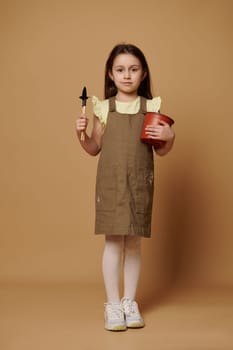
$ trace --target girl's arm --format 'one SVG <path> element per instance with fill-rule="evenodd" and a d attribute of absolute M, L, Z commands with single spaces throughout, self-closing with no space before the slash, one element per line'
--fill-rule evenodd
<path fill-rule="evenodd" d="M 175 139 L 175 134 L 173 130 L 169 125 L 169 124 L 161 120 L 160 120 L 159 124 L 155 125 L 148 125 L 146 129 L 146 132 L 152 139 L 165 141 L 164 145 L 161 147 L 157 149 L 155 148 L 156 155 L 157 154 L 161 156 L 165 155 L 172 149 Z"/>
<path fill-rule="evenodd" d="M 83 149 L 89 154 L 94 156 L 98 154 L 100 152 L 101 148 L 101 143 L 103 132 L 103 128 L 98 118 L 94 115 L 93 118 L 94 118 L 93 123 L 93 127 L 92 131 L 91 136 L 88 136 L 86 132 L 87 127 L 88 123 L 88 119 L 85 115 L 80 115 L 77 120 L 76 123 L 76 130 L 77 136 Z M 84 137 L 85 138 L 81 139 L 81 134 L 84 133 Z"/>
<path fill-rule="evenodd" d="M 171 139 L 171 140 L 166 141 L 165 144 L 161 147 L 157 149 L 155 149 L 156 154 L 160 155 L 161 156 L 165 155 L 172 149 L 175 139 L 175 134 L 173 131 L 173 135 Z"/>

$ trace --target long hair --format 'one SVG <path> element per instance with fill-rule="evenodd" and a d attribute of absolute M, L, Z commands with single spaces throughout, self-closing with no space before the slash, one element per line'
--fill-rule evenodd
<path fill-rule="evenodd" d="M 147 74 L 144 79 L 141 83 L 138 89 L 138 95 L 142 96 L 148 99 L 152 99 L 150 76 L 149 68 L 145 57 L 143 53 L 139 48 L 134 45 L 130 44 L 118 44 L 112 49 L 106 62 L 105 69 L 105 89 L 104 87 L 105 100 L 117 94 L 117 89 L 114 83 L 109 76 L 109 72 L 112 72 L 112 69 L 115 58 L 120 54 L 130 54 L 138 58 L 142 66 L 143 72 Z"/>

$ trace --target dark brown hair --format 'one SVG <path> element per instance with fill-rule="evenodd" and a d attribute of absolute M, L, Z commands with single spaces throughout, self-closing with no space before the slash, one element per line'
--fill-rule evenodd
<path fill-rule="evenodd" d="M 113 63 L 116 57 L 120 54 L 129 54 L 133 55 L 138 58 L 142 66 L 143 72 L 144 74 L 146 71 L 146 76 L 139 86 L 138 91 L 138 95 L 142 96 L 148 99 L 152 99 L 151 87 L 150 80 L 150 74 L 148 65 L 146 59 L 144 55 L 140 49 L 134 45 L 130 44 L 118 44 L 112 49 L 106 62 L 105 69 L 105 90 L 104 88 L 105 98 L 107 99 L 117 94 L 117 89 L 114 83 L 109 76 L 109 72 L 112 72 Z"/>

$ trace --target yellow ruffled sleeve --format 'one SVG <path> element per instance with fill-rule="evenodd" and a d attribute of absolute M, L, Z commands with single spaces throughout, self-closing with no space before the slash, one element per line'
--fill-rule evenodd
<path fill-rule="evenodd" d="M 103 126 L 107 125 L 106 124 L 109 108 L 109 104 L 107 99 L 105 100 L 100 100 L 95 96 L 92 97 L 93 111 L 94 115 L 99 118 L 100 121 Z"/>
<path fill-rule="evenodd" d="M 160 110 L 161 104 L 162 101 L 160 97 L 159 96 L 157 97 L 152 98 L 154 99 L 147 100 L 147 111 L 150 112 L 158 112 Z"/>

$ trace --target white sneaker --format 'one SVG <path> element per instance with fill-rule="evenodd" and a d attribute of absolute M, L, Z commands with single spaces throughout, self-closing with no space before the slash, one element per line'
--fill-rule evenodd
<path fill-rule="evenodd" d="M 126 322 L 126 326 L 129 328 L 141 328 L 145 326 L 145 324 L 141 315 L 138 308 L 138 304 L 134 301 L 130 299 L 125 297 L 126 298 L 122 298 L 121 303 L 124 311 Z"/>
<path fill-rule="evenodd" d="M 126 323 L 125 321 L 123 309 L 121 303 L 105 303 L 105 310 L 104 314 L 105 320 L 105 329 L 113 331 L 119 331 L 126 330 Z"/>

